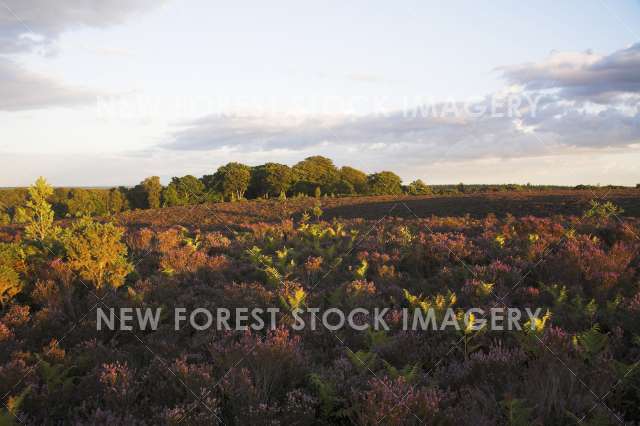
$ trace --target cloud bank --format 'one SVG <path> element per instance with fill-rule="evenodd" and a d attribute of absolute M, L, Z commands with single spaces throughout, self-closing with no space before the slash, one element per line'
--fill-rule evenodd
<path fill-rule="evenodd" d="M 60 0 L 56 1 L 44 0 L 4 0 L 0 6 L 0 53 L 20 53 L 37 48 L 50 46 L 60 34 L 66 31 L 87 27 L 102 28 L 122 23 L 133 15 L 147 11 L 158 6 L 165 1 L 159 0 Z"/>
<path fill-rule="evenodd" d="M 15 55 L 34 53 L 48 55 L 56 53 L 55 42 L 63 32 L 88 27 L 100 28 L 119 24 L 134 15 L 151 9 L 164 2 L 159 0 L 1 0 L 0 5 L 0 110 L 11 111 L 35 109 L 58 105 L 66 106 L 95 101 L 96 97 L 101 93 L 59 82 L 47 77 L 32 73 L 20 66 L 14 59 Z"/>
<path fill-rule="evenodd" d="M 556 89 L 563 98 L 606 103 L 617 101 L 623 96 L 635 96 L 640 95 L 640 42 L 627 48 L 619 50 L 609 55 L 600 55 L 589 51 L 581 53 L 575 52 L 554 52 L 546 60 L 536 63 L 529 63 L 499 68 L 508 82 L 521 85 L 528 90 Z"/>
<path fill-rule="evenodd" d="M 640 43 L 607 55 L 599 55 L 592 53 L 553 53 L 541 62 L 507 66 L 499 69 L 507 83 L 516 86 L 516 95 L 537 100 L 533 111 L 524 101 L 517 109 L 518 115 L 492 114 L 489 104 L 505 94 L 494 94 L 471 105 L 471 110 L 485 110 L 484 114 L 473 116 L 464 113 L 445 115 L 408 114 L 404 111 L 366 116 L 315 116 L 303 118 L 239 115 L 213 115 L 183 124 L 160 149 L 177 151 L 203 151 L 227 148 L 242 152 L 280 150 L 301 151 L 316 148 L 319 152 L 340 151 L 353 152 L 360 156 L 433 163 L 441 161 L 486 158 L 519 158 L 535 156 L 558 155 L 568 152 L 632 149 L 634 144 L 640 143 Z"/>

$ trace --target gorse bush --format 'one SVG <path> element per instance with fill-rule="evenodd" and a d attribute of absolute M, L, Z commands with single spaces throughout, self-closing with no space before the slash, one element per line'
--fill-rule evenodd
<path fill-rule="evenodd" d="M 61 239 L 65 253 L 65 257 L 71 269 L 75 271 L 81 279 L 89 280 L 98 290 L 107 285 L 116 288 L 122 285 L 127 274 L 133 270 L 127 259 L 127 246 L 121 241 L 125 231 L 110 223 L 103 224 L 86 217 L 75 222 L 63 232 Z"/>

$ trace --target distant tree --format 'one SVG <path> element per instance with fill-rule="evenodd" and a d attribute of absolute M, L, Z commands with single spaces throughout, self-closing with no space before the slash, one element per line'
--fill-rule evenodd
<path fill-rule="evenodd" d="M 278 196 L 287 192 L 291 187 L 293 180 L 293 173 L 291 168 L 282 164 L 270 162 L 253 168 L 251 171 L 251 192 L 256 196 Z"/>
<path fill-rule="evenodd" d="M 113 214 L 116 214 L 128 209 L 128 202 L 126 197 L 122 190 L 118 188 L 113 188 L 109 190 L 108 201 L 108 211 Z"/>
<path fill-rule="evenodd" d="M 422 180 L 418 179 L 410 183 L 408 187 L 408 193 L 412 195 L 424 195 L 432 193 L 432 191 L 430 187 L 425 184 Z"/>
<path fill-rule="evenodd" d="M 22 290 L 22 283 L 18 272 L 20 265 L 24 263 L 24 254 L 21 248 L 16 244 L 0 243 L 0 306 L 2 308 Z"/>
<path fill-rule="evenodd" d="M 59 229 L 53 225 L 54 217 L 54 212 L 51 205 L 46 199 L 53 194 L 53 189 L 43 177 L 39 177 L 34 184 L 28 190 L 29 197 L 24 208 L 19 208 L 17 214 L 20 222 L 26 223 L 25 232 L 26 237 L 33 240 L 44 241 L 56 235 Z"/>
<path fill-rule="evenodd" d="M 137 185 L 128 191 L 127 192 L 127 197 L 129 205 L 133 208 L 144 209 L 161 207 L 161 196 L 163 189 L 158 176 L 152 176 L 147 178 L 146 178 Z"/>
<path fill-rule="evenodd" d="M 54 188 L 54 192 L 52 196 L 47 198 L 51 202 L 54 213 L 54 217 L 59 218 L 67 217 L 69 213 L 68 212 L 68 204 L 71 194 L 70 188 Z"/>
<path fill-rule="evenodd" d="M 351 195 L 355 193 L 356 193 L 355 189 L 352 183 L 349 181 L 341 179 L 342 180 L 338 181 L 334 187 L 334 191 L 336 194 L 343 195 Z"/>
<path fill-rule="evenodd" d="M 187 202 L 180 199 L 175 184 L 171 183 L 163 190 L 162 197 L 162 203 L 163 207 L 169 207 L 182 205 Z"/>
<path fill-rule="evenodd" d="M 111 223 L 97 223 L 86 216 L 74 222 L 69 228 L 65 229 L 61 239 L 63 244 L 69 266 L 84 280 L 91 282 L 98 290 L 108 285 L 116 289 L 122 285 L 127 274 L 133 269 L 127 258 L 127 247 L 122 241 L 124 230 Z"/>
<path fill-rule="evenodd" d="M 343 166 L 340 170 L 340 179 L 349 183 L 350 183 L 356 193 L 363 194 L 367 192 L 367 175 L 363 172 L 357 169 L 347 166 Z M 339 193 L 341 191 L 336 191 Z"/>
<path fill-rule="evenodd" d="M 240 163 L 232 162 L 218 168 L 212 179 L 212 185 L 226 197 L 230 199 L 242 199 L 249 185 L 251 177 L 251 168 L 248 166 Z"/>
<path fill-rule="evenodd" d="M 0 226 L 5 226 L 10 224 L 11 222 L 11 217 L 9 213 L 7 211 L 1 210 L 0 213 Z"/>
<path fill-rule="evenodd" d="M 67 202 L 67 209 L 68 215 L 74 217 L 98 215 L 103 215 L 108 213 L 108 200 L 109 194 L 103 190 L 91 190 L 80 188 L 75 188 L 70 191 L 70 197 Z"/>
<path fill-rule="evenodd" d="M 395 195 L 402 194 L 401 178 L 394 173 L 389 171 L 383 171 L 381 172 L 372 174 L 368 176 L 368 185 L 370 193 L 374 195 Z"/>
<path fill-rule="evenodd" d="M 191 175 L 187 175 L 182 177 L 173 177 L 171 182 L 165 190 L 163 194 L 163 206 L 176 206 L 200 203 L 205 201 L 205 186 L 202 181 Z"/>
<path fill-rule="evenodd" d="M 141 184 L 143 190 L 146 198 L 146 204 L 147 208 L 153 208 L 151 209 L 159 208 L 161 204 L 161 194 L 163 189 L 162 185 L 158 176 L 151 176 L 142 181 Z"/>
<path fill-rule="evenodd" d="M 305 183 L 304 187 L 314 190 L 316 186 L 320 186 L 321 190 L 326 193 L 331 192 L 335 184 L 339 181 L 340 175 L 332 160 L 328 158 L 320 156 L 311 156 L 293 166 L 294 180 Z M 312 193 L 307 192 L 308 196 Z"/>

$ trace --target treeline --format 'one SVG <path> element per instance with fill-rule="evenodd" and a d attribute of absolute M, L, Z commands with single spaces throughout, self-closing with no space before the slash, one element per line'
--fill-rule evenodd
<path fill-rule="evenodd" d="M 326 196 L 381 195 L 424 195 L 428 194 L 449 195 L 484 192 L 564 189 L 568 187 L 507 184 L 503 185 L 469 185 L 465 184 L 428 186 L 420 179 L 403 186 L 401 178 L 393 172 L 385 171 L 369 174 L 349 166 L 336 167 L 331 159 L 320 156 L 311 156 L 291 166 L 272 162 L 253 167 L 235 162 L 219 167 L 215 173 L 198 178 L 191 175 L 173 178 L 167 186 L 163 186 L 157 176 L 148 177 L 134 187 L 122 187 L 108 189 L 56 188 L 48 199 L 57 218 L 116 214 L 127 210 L 179 206 L 203 203 L 274 197 Z M 27 188 L 0 189 L 0 225 L 21 222 L 17 207 L 23 205 L 28 196 Z M 596 188 L 580 185 L 576 189 Z"/>

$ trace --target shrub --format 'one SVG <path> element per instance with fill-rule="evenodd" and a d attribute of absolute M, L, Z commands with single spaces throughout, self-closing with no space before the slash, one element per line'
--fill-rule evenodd
<path fill-rule="evenodd" d="M 19 208 L 17 215 L 20 222 L 26 223 L 25 234 L 27 238 L 39 241 L 44 241 L 55 236 L 59 229 L 53 225 L 54 217 L 54 212 L 47 198 L 53 194 L 53 189 L 42 176 L 35 181 L 37 182 L 29 188 L 29 198 L 24 208 Z"/>
<path fill-rule="evenodd" d="M 122 242 L 123 230 L 110 223 L 99 223 L 85 217 L 73 223 L 70 228 L 66 229 L 62 237 L 63 246 L 66 253 L 66 258 L 71 268 L 83 279 L 90 281 L 98 290 L 107 285 L 116 288 L 122 285 L 127 274 L 133 270 L 127 259 L 127 246 Z"/>

